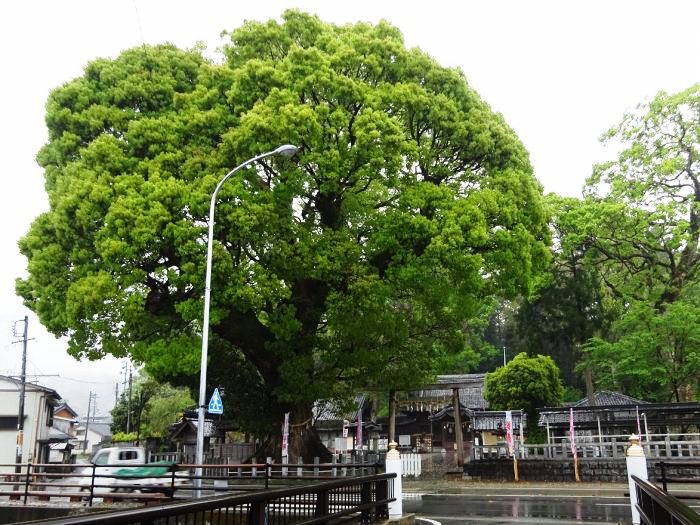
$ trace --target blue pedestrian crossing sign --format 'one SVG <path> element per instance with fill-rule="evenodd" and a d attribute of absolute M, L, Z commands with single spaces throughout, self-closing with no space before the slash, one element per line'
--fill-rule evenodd
<path fill-rule="evenodd" d="M 212 396 L 209 402 L 208 408 L 208 412 L 214 414 L 223 414 L 223 405 L 221 397 L 218 388 L 215 388 Z"/>

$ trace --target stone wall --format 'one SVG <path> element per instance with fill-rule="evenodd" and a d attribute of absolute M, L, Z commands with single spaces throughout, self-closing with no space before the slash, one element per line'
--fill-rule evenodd
<path fill-rule="evenodd" d="M 573 459 L 565 460 L 531 460 L 518 460 L 519 480 L 524 481 L 539 481 L 570 482 L 575 481 L 575 476 Z M 594 482 L 623 482 L 627 480 L 626 464 L 624 459 L 579 459 L 579 472 L 581 481 Z M 471 461 L 464 465 L 464 479 L 491 481 L 514 481 L 513 461 L 505 459 Z M 700 478 L 700 460 L 682 462 L 666 461 L 666 475 L 668 479 L 679 478 Z M 658 464 L 660 460 L 647 460 L 649 478 L 655 481 L 661 477 L 661 470 Z"/>

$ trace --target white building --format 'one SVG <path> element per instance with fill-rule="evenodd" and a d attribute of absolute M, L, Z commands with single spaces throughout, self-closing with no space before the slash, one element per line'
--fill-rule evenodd
<path fill-rule="evenodd" d="M 22 459 L 22 463 L 48 463 L 50 450 L 49 443 L 53 440 L 50 431 L 53 425 L 54 408 L 59 404 L 60 397 L 57 392 L 49 388 L 26 382 L 25 389 Z M 15 470 L 10 464 L 14 464 L 16 459 L 17 428 L 18 424 L 19 404 L 21 382 L 16 379 L 0 375 L 0 471 L 9 472 Z"/>
<path fill-rule="evenodd" d="M 87 454 L 89 457 L 102 447 L 110 446 L 112 434 L 110 428 L 112 420 L 111 416 L 99 416 L 87 418 L 85 417 L 79 419 L 79 424 L 76 429 L 75 437 L 70 441 L 74 445 L 73 454 Z"/>

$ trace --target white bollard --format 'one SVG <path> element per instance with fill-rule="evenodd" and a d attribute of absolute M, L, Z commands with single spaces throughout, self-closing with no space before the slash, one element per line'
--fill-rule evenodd
<path fill-rule="evenodd" d="M 639 444 L 639 438 L 636 434 L 632 434 L 629 439 L 630 445 L 626 453 L 626 462 L 628 477 L 628 484 L 630 496 L 630 501 L 632 513 L 632 521 L 633 525 L 640 525 L 640 515 L 636 507 L 637 501 L 636 487 L 631 475 L 634 475 L 643 480 L 647 480 L 648 476 L 646 459 L 643 448 Z"/>
<path fill-rule="evenodd" d="M 402 460 L 399 452 L 397 449 L 397 443 L 393 441 L 389 445 L 389 450 L 386 456 L 385 469 L 386 473 L 396 473 L 396 477 L 393 481 L 393 496 L 396 500 L 388 504 L 389 510 L 389 519 L 402 517 Z"/>

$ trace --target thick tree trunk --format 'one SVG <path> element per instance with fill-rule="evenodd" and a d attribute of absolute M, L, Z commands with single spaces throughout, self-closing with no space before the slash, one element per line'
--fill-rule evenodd
<path fill-rule="evenodd" d="M 317 456 L 321 462 L 327 462 L 331 460 L 331 454 L 327 448 L 322 442 L 316 430 L 313 426 L 312 413 L 311 406 L 305 405 L 299 405 L 290 413 L 289 442 L 289 463 L 296 462 L 301 457 L 304 463 L 312 463 Z"/>

